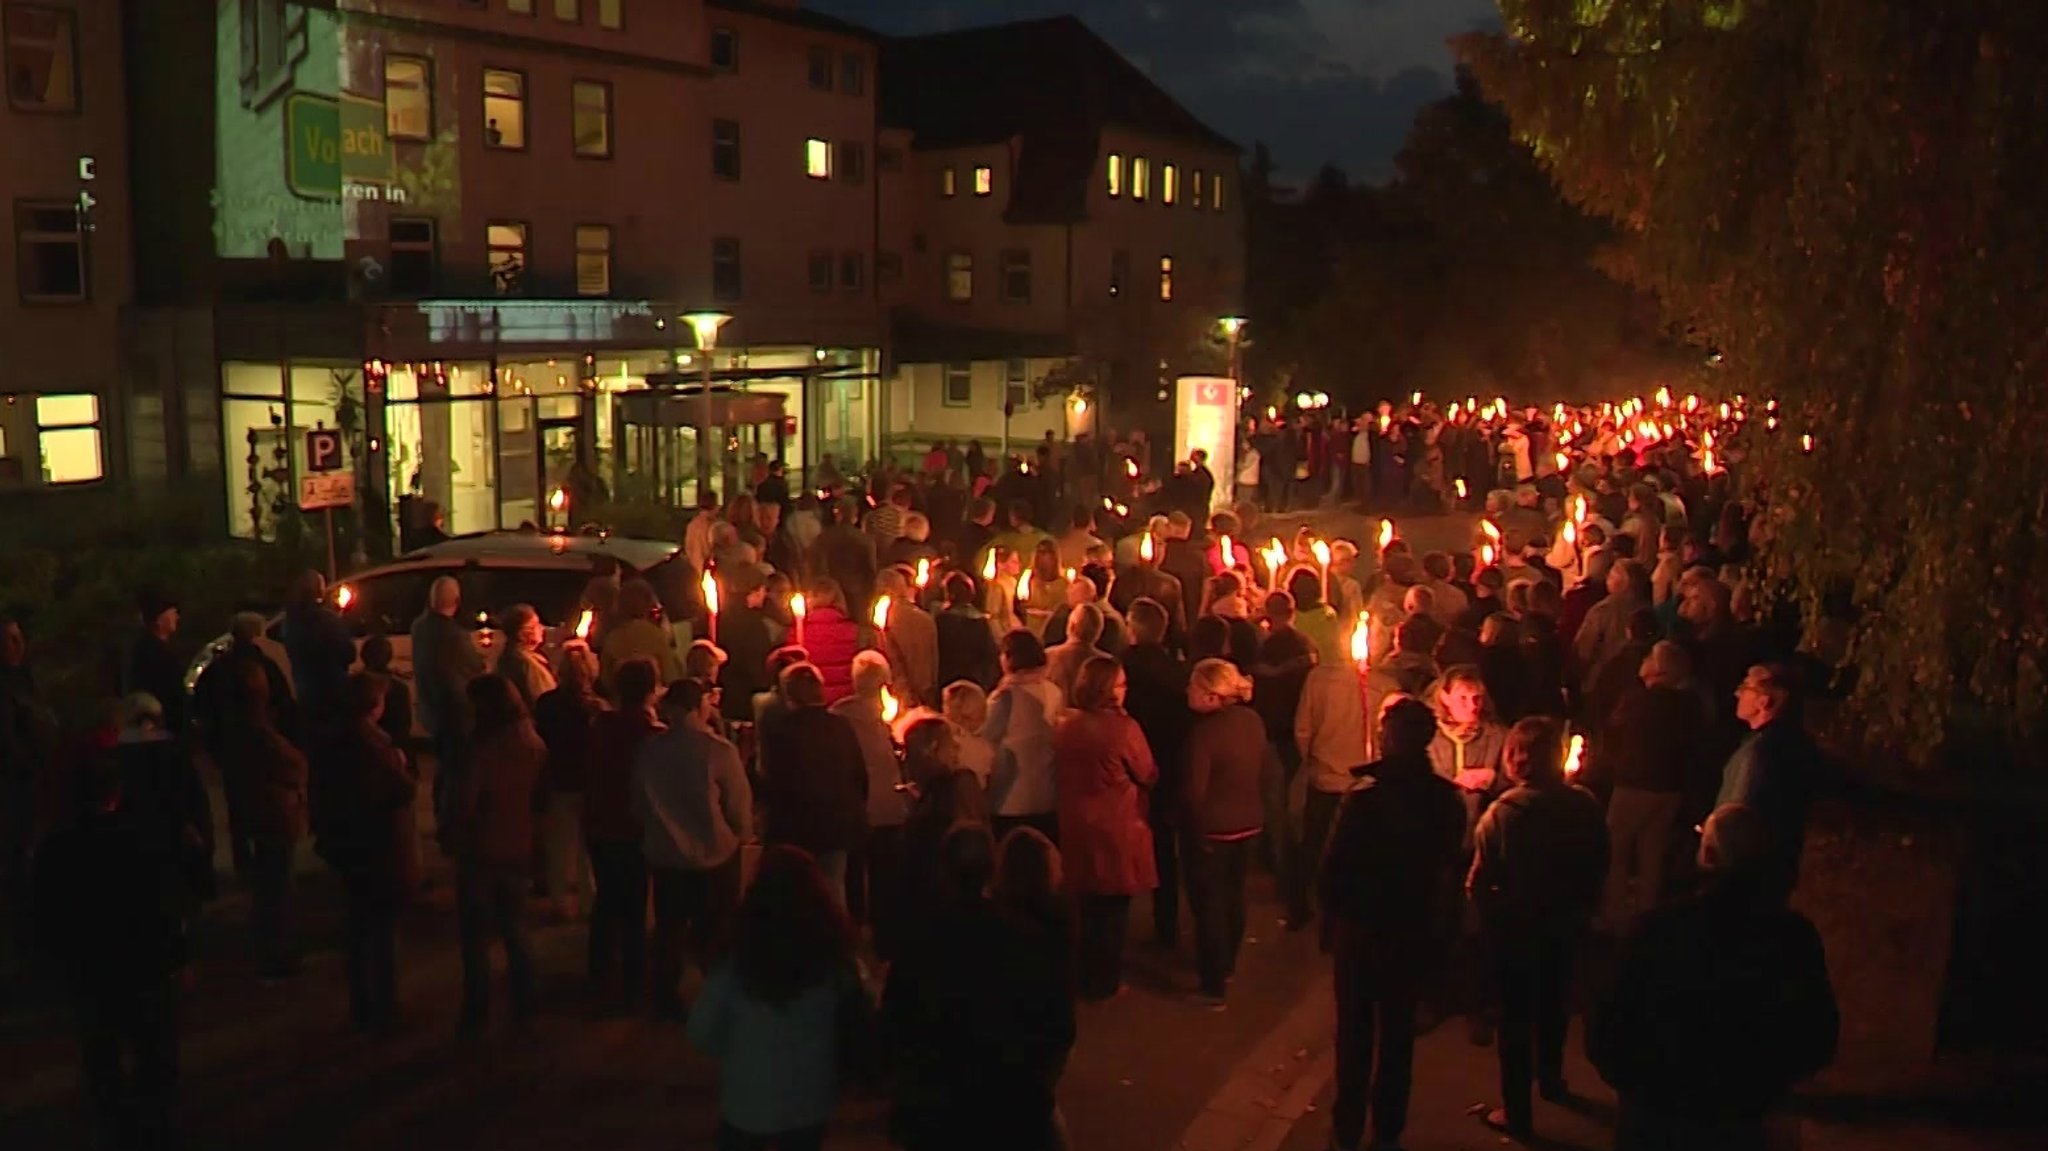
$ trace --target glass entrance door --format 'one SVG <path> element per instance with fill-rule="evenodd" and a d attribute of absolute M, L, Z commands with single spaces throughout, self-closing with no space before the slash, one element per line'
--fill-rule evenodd
<path fill-rule="evenodd" d="M 522 395 L 499 400 L 499 436 L 498 455 L 500 486 L 499 524 L 506 528 L 538 527 L 542 525 L 543 473 L 535 397 Z"/>

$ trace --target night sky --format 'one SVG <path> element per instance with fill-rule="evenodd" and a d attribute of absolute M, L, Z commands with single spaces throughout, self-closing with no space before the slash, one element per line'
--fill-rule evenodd
<path fill-rule="evenodd" d="M 1286 179 L 1302 179 L 1332 161 L 1359 180 L 1384 180 L 1416 109 L 1448 90 L 1452 61 L 1445 40 L 1453 34 L 1499 20 L 1493 0 L 806 0 L 806 6 L 891 33 L 908 34 L 1062 14 L 1076 14 L 1205 121 L 1246 146 L 1265 139 Z"/>

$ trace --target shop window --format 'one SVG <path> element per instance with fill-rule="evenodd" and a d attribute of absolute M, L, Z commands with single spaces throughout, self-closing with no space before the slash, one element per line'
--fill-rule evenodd
<path fill-rule="evenodd" d="M 527 224 L 515 222 L 494 222 L 487 224 L 487 265 L 496 293 L 500 295 L 516 295 L 523 290 L 528 261 Z"/>
<path fill-rule="evenodd" d="M 388 222 L 387 227 L 390 248 L 387 284 L 391 293 L 403 296 L 426 295 L 434 292 L 438 273 L 438 261 L 435 220 L 429 218 L 392 217 Z"/>
<path fill-rule="evenodd" d="M 973 299 L 974 283 L 973 256 L 969 253 L 954 252 L 948 255 L 946 265 L 946 298 L 953 302 L 969 302 Z"/>
<path fill-rule="evenodd" d="M 740 240 L 735 237 L 718 237 L 713 239 L 712 254 L 712 284 L 714 298 L 723 301 L 738 300 L 742 294 L 742 265 Z"/>
<path fill-rule="evenodd" d="M 863 183 L 865 177 L 865 149 L 863 143 L 856 141 L 843 141 L 838 144 L 837 173 L 842 182 L 853 184 Z"/>
<path fill-rule="evenodd" d="M 865 279 L 865 263 L 863 254 L 857 251 L 849 251 L 841 254 L 839 262 L 839 285 L 842 291 L 857 292 L 863 288 Z"/>
<path fill-rule="evenodd" d="M 588 158 L 609 158 L 613 155 L 612 88 L 607 82 L 580 80 L 574 82 L 572 90 L 574 151 L 577 156 Z"/>
<path fill-rule="evenodd" d="M 1174 285 L 1173 280 L 1174 264 L 1171 256 L 1160 256 L 1158 270 L 1159 275 L 1158 286 L 1158 298 L 1163 302 L 1170 302 L 1174 297 Z"/>
<path fill-rule="evenodd" d="M 954 362 L 943 365 L 943 405 L 950 407 L 968 407 L 972 405 L 972 363 Z"/>
<path fill-rule="evenodd" d="M 973 177 L 974 183 L 974 194 L 978 197 L 987 197 L 992 195 L 993 189 L 993 174 L 992 167 L 984 165 L 974 167 Z"/>
<path fill-rule="evenodd" d="M 808 52 L 808 77 L 809 85 L 813 90 L 831 91 L 833 87 L 833 59 L 831 50 L 823 46 L 813 46 Z"/>
<path fill-rule="evenodd" d="M 737 32 L 730 28 L 717 27 L 712 29 L 710 34 L 709 55 L 712 68 L 716 71 L 729 73 L 736 72 L 738 67 L 739 43 Z"/>
<path fill-rule="evenodd" d="M 9 101 L 14 108 L 25 111 L 67 113 L 78 111 L 76 14 L 67 9 L 11 2 L 5 9 L 5 65 L 7 69 Z"/>
<path fill-rule="evenodd" d="M 497 69 L 485 69 L 483 75 L 483 111 L 485 122 L 485 145 L 493 149 L 522 150 L 526 147 L 526 129 L 525 76 L 521 72 Z"/>
<path fill-rule="evenodd" d="M 830 142 L 820 138 L 808 138 L 805 144 L 805 174 L 812 179 L 825 180 L 830 178 L 832 171 L 832 158 L 833 152 Z"/>
<path fill-rule="evenodd" d="M 384 58 L 384 97 L 388 138 L 398 141 L 430 141 L 433 135 L 433 110 L 430 63 L 424 58 L 392 55 Z"/>
<path fill-rule="evenodd" d="M 575 251 L 577 292 L 583 296 L 609 296 L 612 290 L 612 228 L 607 225 L 579 225 L 575 230 Z"/>
<path fill-rule="evenodd" d="M 712 167 L 714 176 L 723 180 L 735 181 L 741 179 L 741 147 L 740 124 L 737 120 L 714 120 L 712 127 Z"/>
<path fill-rule="evenodd" d="M 818 293 L 829 293 L 833 288 L 834 262 L 833 253 L 828 249 L 814 249 L 808 255 L 808 281 L 812 291 Z"/>
<path fill-rule="evenodd" d="M 89 298 L 85 236 L 75 203 L 21 203 L 15 207 L 16 240 L 20 297 L 25 303 L 80 303 Z"/>
<path fill-rule="evenodd" d="M 1031 253 L 1027 250 L 1005 250 L 1002 255 L 1001 293 L 1003 301 L 1014 303 L 1028 302 L 1031 298 L 1032 284 L 1032 266 Z"/>
<path fill-rule="evenodd" d="M 36 399 L 37 440 L 42 482 L 51 485 L 87 483 L 105 478 L 100 399 L 93 393 L 39 395 Z"/>

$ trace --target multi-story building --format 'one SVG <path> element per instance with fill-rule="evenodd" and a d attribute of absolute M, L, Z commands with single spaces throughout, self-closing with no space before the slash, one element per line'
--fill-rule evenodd
<path fill-rule="evenodd" d="M 878 279 L 893 318 L 889 427 L 915 444 L 934 437 L 1029 440 L 1103 427 L 1168 433 L 1172 426 L 1171 380 L 1184 373 L 1222 370 L 1227 353 L 1218 321 L 1241 307 L 1245 238 L 1235 145 L 1197 120 L 1078 20 L 1065 17 L 893 41 L 883 51 L 882 249 L 877 256 Z"/>
<path fill-rule="evenodd" d="M 219 0 L 198 20 L 191 5 L 128 0 L 139 227 L 135 368 L 148 387 L 181 400 L 186 429 L 173 454 L 180 468 L 218 483 L 232 532 L 269 535 L 289 513 L 306 472 L 305 431 L 341 428 L 371 539 L 435 509 L 452 532 L 543 521 L 553 489 L 691 500 L 698 496 L 698 430 L 710 416 L 710 487 L 730 488 L 756 450 L 801 464 L 833 452 L 860 459 L 874 450 L 882 416 L 873 396 L 886 334 L 872 284 L 876 38 L 853 26 L 765 0 Z M 684 321 L 692 313 L 723 313 L 723 328 Z M 699 349 L 697 326 L 716 331 L 714 351 Z"/>
<path fill-rule="evenodd" d="M 130 397 L 123 388 L 119 353 L 121 310 L 130 297 L 130 220 L 127 197 L 127 120 L 123 89 L 123 41 L 120 11 L 112 5 L 81 0 L 0 1 L 0 64 L 4 64 L 5 100 L 0 105 L 0 205 L 10 225 L 0 231 L 0 265 L 13 269 L 13 289 L 0 293 L 0 499 L 16 499 L 24 492 L 93 484 L 124 472 L 159 474 L 163 466 L 163 410 L 146 396 Z"/>

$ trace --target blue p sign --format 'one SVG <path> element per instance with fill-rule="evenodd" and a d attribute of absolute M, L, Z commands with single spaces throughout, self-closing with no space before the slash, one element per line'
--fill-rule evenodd
<path fill-rule="evenodd" d="M 305 433 L 305 454 L 307 471 L 311 473 L 326 473 L 341 469 L 344 464 L 341 433 L 333 429 L 316 428 Z"/>

